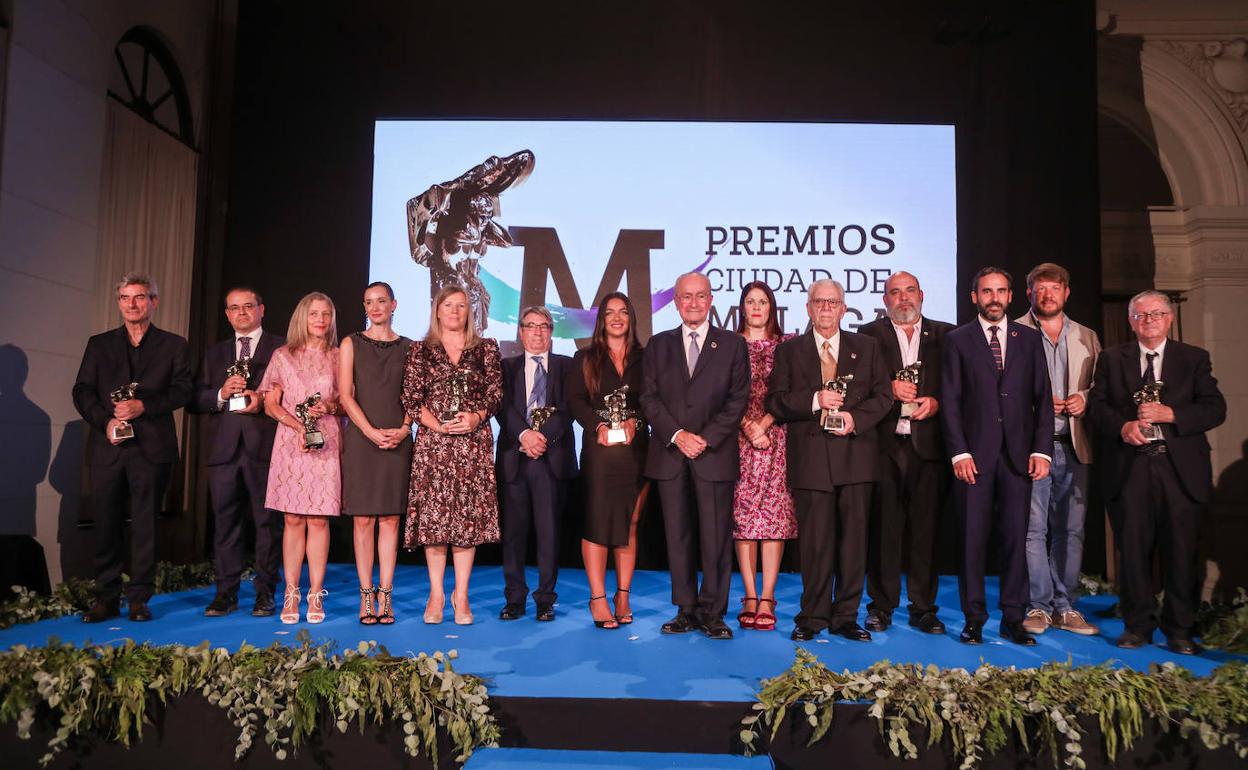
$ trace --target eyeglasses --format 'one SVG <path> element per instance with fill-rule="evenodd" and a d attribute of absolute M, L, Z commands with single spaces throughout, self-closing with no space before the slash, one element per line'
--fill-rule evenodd
<path fill-rule="evenodd" d="M 242 311 L 252 312 L 257 307 L 257 303 L 247 303 L 240 305 L 230 305 L 226 307 L 226 311 L 231 314 L 236 314 Z"/>
<path fill-rule="evenodd" d="M 684 293 L 676 296 L 680 301 L 686 303 L 692 302 L 696 300 L 700 302 L 709 300 L 711 295 L 707 292 L 698 292 L 696 293 Z"/>
<path fill-rule="evenodd" d="M 838 299 L 811 299 L 809 301 L 812 306 L 823 309 L 835 309 L 844 304 L 842 300 Z"/>
<path fill-rule="evenodd" d="M 523 323 L 519 326 L 527 331 L 548 332 L 553 331 L 553 325 L 546 323 Z"/>
<path fill-rule="evenodd" d="M 1137 312 L 1130 315 L 1131 320 L 1138 322 L 1146 320 L 1159 321 L 1170 315 L 1170 311 L 1160 310 L 1148 312 Z"/>

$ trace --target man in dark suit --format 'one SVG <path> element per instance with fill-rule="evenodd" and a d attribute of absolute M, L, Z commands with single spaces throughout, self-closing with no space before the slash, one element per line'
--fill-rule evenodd
<path fill-rule="evenodd" d="M 283 338 L 262 330 L 264 306 L 260 295 L 250 287 L 236 287 L 225 295 L 225 315 L 233 330 L 231 337 L 207 349 L 198 376 L 191 410 L 204 415 L 210 495 L 214 514 L 214 569 L 216 576 L 216 594 L 205 610 L 205 616 L 224 616 L 237 609 L 237 598 L 244 558 L 244 529 L 247 518 L 253 522 L 255 533 L 255 600 L 252 611 L 253 616 L 269 616 L 275 613 L 274 595 L 281 556 L 282 516 L 264 508 L 268 473 L 276 424 L 263 412 L 263 397 L 254 390 L 262 379 L 274 351 L 286 342 Z M 242 359 L 248 360 L 249 377 L 227 376 L 227 369 Z M 235 409 L 239 396 L 246 404 Z"/>
<path fill-rule="evenodd" d="M 662 627 L 663 633 L 682 633 L 700 628 L 710 639 L 732 639 L 732 632 L 724 622 L 732 570 L 733 493 L 739 473 L 737 433 L 748 403 L 750 372 L 748 349 L 740 335 L 711 326 L 708 319 L 712 296 L 709 282 L 702 274 L 688 273 L 677 279 L 674 300 L 683 325 L 652 336 L 643 357 L 644 379 L 639 405 L 654 434 L 647 453 L 645 474 L 657 481 L 664 517 L 673 599 L 679 613 Z M 696 517 L 703 584 L 699 591 L 692 533 L 692 519 Z"/>
<path fill-rule="evenodd" d="M 1120 599 L 1125 631 L 1117 640 L 1118 647 L 1136 648 L 1150 642 L 1156 624 L 1152 577 L 1154 547 L 1159 549 L 1165 594 L 1159 622 L 1173 652 L 1196 655 L 1201 649 L 1191 640 L 1196 608 L 1197 567 L 1196 552 L 1199 519 L 1213 487 L 1210 448 L 1205 433 L 1225 421 L 1226 404 L 1212 373 L 1208 351 L 1167 338 L 1174 318 L 1168 296 L 1149 290 L 1134 296 L 1128 305 L 1129 323 L 1138 340 L 1104 350 L 1097 361 L 1089 405 L 1091 424 L 1101 440 L 1098 452 L 1111 518 L 1121 553 Z M 1160 387 L 1160 401 L 1136 403 L 1134 396 L 1148 385 Z"/>
<path fill-rule="evenodd" d="M 75 408 L 90 426 L 86 447 L 95 516 L 96 553 L 95 562 L 96 597 L 82 619 L 86 622 L 100 622 L 119 615 L 124 559 L 125 521 L 128 510 L 131 521 L 130 581 L 127 589 L 128 617 L 135 622 L 152 619 L 147 603 L 154 591 L 156 526 L 173 464 L 178 460 L 179 450 L 173 413 L 189 401 L 193 385 L 186 339 L 155 327 L 150 321 L 158 303 L 158 285 L 146 275 L 130 272 L 117 285 L 118 306 L 124 322 L 122 327 L 90 337 L 72 392 Z M 131 383 L 138 383 L 132 398 L 114 403 L 113 394 Z"/>
<path fill-rule="evenodd" d="M 776 351 L 766 399 L 766 410 L 787 425 L 787 474 L 797 513 L 803 591 L 792 639 L 803 641 L 811 639 L 823 629 L 855 641 L 870 641 L 870 634 L 856 623 L 866 565 L 868 520 L 878 443 L 876 427 L 892 406 L 888 374 L 880 347 L 872 337 L 840 331 L 839 324 L 846 311 L 843 286 L 826 278 L 809 285 L 807 308 L 812 324 L 811 331 L 782 343 Z M 824 430 L 823 419 L 826 409 L 840 413 L 845 425 L 834 431 Z M 849 387 L 844 393 L 825 388 L 827 381 L 844 377 Z"/>
<path fill-rule="evenodd" d="M 863 325 L 858 331 L 875 339 L 880 345 L 888 371 L 893 375 L 891 387 L 895 403 L 878 425 L 879 453 L 873 499 L 867 587 L 871 599 L 866 624 L 867 631 L 886 631 L 891 624 L 893 611 L 899 606 L 902 558 L 905 553 L 909 624 L 926 633 L 943 634 L 946 626 L 937 618 L 936 598 L 939 578 L 934 569 L 934 552 L 940 513 L 948 489 L 950 476 L 939 419 L 941 347 L 946 333 L 955 327 L 922 316 L 923 293 L 915 275 L 899 271 L 886 280 L 883 300 L 888 316 Z M 918 364 L 918 383 L 896 376 L 904 368 Z"/>
<path fill-rule="evenodd" d="M 955 504 L 958 526 L 960 600 L 966 620 L 960 639 L 967 644 L 982 644 L 982 629 L 988 618 L 984 588 L 985 560 L 989 534 L 995 527 L 1001 541 L 1000 607 L 1002 611 L 1001 635 L 1014 643 L 1031 646 L 1037 642 L 1022 626 L 1030 598 L 1025 550 L 1032 482 L 1047 476 L 1051 460 L 1054 414 L 1050 384 L 1042 340 L 1036 330 L 1008 320 L 1005 313 L 1012 299 L 1011 276 L 1001 268 L 985 267 L 973 277 L 971 298 L 978 310 L 976 319 L 947 333 L 943 348 L 941 385 L 943 426 L 947 452 L 953 464 Z"/>
<path fill-rule="evenodd" d="M 496 467 L 502 505 L 501 520 L 506 603 L 499 616 L 503 620 L 515 620 L 525 615 L 528 592 L 525 576 L 525 562 L 530 525 L 535 531 L 539 582 L 533 594 L 538 621 L 554 621 L 558 567 L 559 526 L 566 497 L 566 483 L 577 474 L 571 414 L 564 396 L 564 381 L 571 366 L 571 358 L 550 352 L 554 319 L 545 306 L 531 306 L 521 312 L 520 337 L 525 354 L 504 359 L 502 366 L 504 393 L 498 416 L 499 427 Z M 539 425 L 534 419 L 534 411 L 555 408 Z"/>

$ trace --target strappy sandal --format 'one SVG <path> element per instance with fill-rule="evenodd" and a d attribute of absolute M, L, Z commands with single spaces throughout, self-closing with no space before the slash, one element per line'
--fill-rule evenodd
<path fill-rule="evenodd" d="M 631 601 L 629 612 L 622 614 L 616 613 L 615 618 L 618 625 L 627 625 L 633 623 L 633 614 L 631 610 Z M 618 599 L 619 594 L 624 593 L 627 597 L 631 593 L 629 588 L 617 588 L 616 595 L 613 599 L 617 608 L 619 604 Z"/>
<path fill-rule="evenodd" d="M 374 590 L 380 595 L 380 605 L 377 616 L 377 622 L 383 625 L 389 625 L 395 623 L 395 618 L 393 612 L 391 597 L 392 592 L 392 588 L 378 588 Z"/>
<path fill-rule="evenodd" d="M 758 603 L 760 610 L 756 613 L 753 626 L 756 630 L 765 631 L 774 630 L 776 623 L 776 619 L 774 612 L 776 605 L 776 599 L 759 598 Z M 764 603 L 770 603 L 772 607 L 772 611 L 760 609 Z"/>
<path fill-rule="evenodd" d="M 598 628 L 606 630 L 618 629 L 620 624 L 613 616 L 604 620 L 593 619 L 594 625 Z M 605 602 L 606 597 L 605 594 L 598 596 L 591 596 L 590 603 L 591 619 L 593 616 L 592 605 L 594 601 L 602 600 Z"/>
<path fill-rule="evenodd" d="M 327 590 L 323 589 L 316 592 L 309 591 L 308 597 L 308 605 L 306 613 L 306 619 L 308 623 L 317 624 L 323 622 L 325 618 L 325 614 L 323 602 L 323 597 L 329 594 Z"/>
<path fill-rule="evenodd" d="M 283 624 L 295 624 L 299 623 L 301 595 L 301 590 L 299 586 L 292 586 L 288 585 L 286 589 L 283 607 L 282 611 L 280 615 L 280 619 Z"/>
<path fill-rule="evenodd" d="M 378 618 L 374 611 L 374 599 L 377 589 L 373 587 L 365 588 L 361 587 L 359 590 L 361 598 L 361 612 L 359 618 L 360 624 L 367 625 L 374 625 L 378 623 Z"/>
<path fill-rule="evenodd" d="M 742 608 L 737 617 L 737 621 L 742 629 L 747 629 L 756 628 L 757 610 L 759 600 L 755 597 L 741 597 Z M 747 602 L 755 601 L 755 611 L 751 611 L 747 610 Z"/>

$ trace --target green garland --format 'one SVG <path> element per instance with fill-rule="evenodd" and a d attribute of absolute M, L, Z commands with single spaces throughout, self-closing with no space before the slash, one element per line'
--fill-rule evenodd
<path fill-rule="evenodd" d="M 1241 587 L 1229 610 L 1215 611 L 1200 619 L 1204 630 L 1201 640 L 1206 645 L 1234 653 L 1248 653 L 1248 591 Z"/>
<path fill-rule="evenodd" d="M 1168 663 L 1144 673 L 1108 665 L 1087 666 L 1053 663 L 1034 669 L 1004 669 L 985 664 L 973 671 L 881 661 L 863 672 L 834 674 L 807 651 L 799 649 L 793 666 L 779 677 L 764 681 L 752 714 L 743 719 L 740 735 L 748 756 L 766 725 L 773 740 L 788 713 L 800 713 L 813 729 L 808 746 L 820 740 L 831 726 L 836 702 L 867 702 L 892 755 L 915 759 L 919 751 L 912 734 L 915 729 L 927 730 L 929 748 L 947 736 L 964 770 L 976 767 L 985 756 L 1001 749 L 1015 735 L 1029 752 L 1033 745 L 1046 748 L 1070 768 L 1084 768 L 1080 716 L 1098 721 L 1110 760 L 1142 734 L 1145 717 L 1167 730 L 1177 728 L 1182 736 L 1196 735 L 1206 747 L 1230 746 L 1241 757 L 1248 757 L 1248 739 L 1237 731 L 1248 722 L 1248 664 L 1239 661 L 1220 666 L 1206 679 Z"/>
<path fill-rule="evenodd" d="M 397 658 L 374 642 L 360 642 L 358 649 L 335 655 L 329 644 L 314 646 L 304 630 L 298 648 L 276 644 L 264 649 L 244 645 L 235 653 L 203 643 L 194 647 L 175 645 L 76 646 L 54 642 L 45 647 L 16 646 L 0 655 L 0 723 L 16 721 L 18 737 L 29 739 L 36 720 L 56 728 L 40 765 L 49 764 L 59 752 L 95 732 L 128 745 L 141 735 L 150 710 L 176 697 L 197 691 L 226 712 L 240 731 L 234 759 L 244 757 L 259 735 L 281 760 L 315 734 L 323 717 L 330 716 L 342 733 L 355 721 L 362 733 L 367 723 L 401 718 L 405 749 L 411 756 L 425 755 L 438 766 L 438 733 L 448 736 L 455 749 L 457 763 L 466 760 L 476 748 L 496 744 L 500 733 L 488 706 L 486 689 L 481 679 L 452 671 L 455 651 Z"/>

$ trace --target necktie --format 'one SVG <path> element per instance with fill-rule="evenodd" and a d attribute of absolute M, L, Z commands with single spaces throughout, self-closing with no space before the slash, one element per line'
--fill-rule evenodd
<path fill-rule="evenodd" d="M 531 357 L 536 365 L 533 381 L 533 387 L 528 402 L 528 409 L 530 416 L 534 407 L 545 407 L 546 395 L 546 371 L 542 363 L 542 358 L 539 354 Z"/>
<path fill-rule="evenodd" d="M 251 357 L 251 338 L 247 336 L 239 337 L 240 346 L 239 359 L 247 359 Z"/>
<path fill-rule="evenodd" d="M 1159 354 L 1155 353 L 1146 353 L 1146 359 L 1147 363 L 1143 380 L 1145 384 L 1152 384 L 1156 382 L 1156 377 L 1154 367 L 1154 362 Z"/>
<path fill-rule="evenodd" d="M 837 359 L 832 355 L 830 341 L 825 340 L 822 344 L 821 361 L 821 372 L 822 378 L 825 383 L 832 380 L 836 377 L 837 365 Z"/>
<path fill-rule="evenodd" d="M 989 327 L 991 334 L 991 338 L 989 344 L 998 373 L 1003 370 L 1003 353 L 998 336 L 999 331 L 999 327 L 994 325 Z"/>
<path fill-rule="evenodd" d="M 693 375 L 699 355 L 699 348 L 697 343 L 698 333 L 695 331 L 689 334 L 690 339 L 687 351 L 687 355 L 688 371 L 691 378 Z"/>

